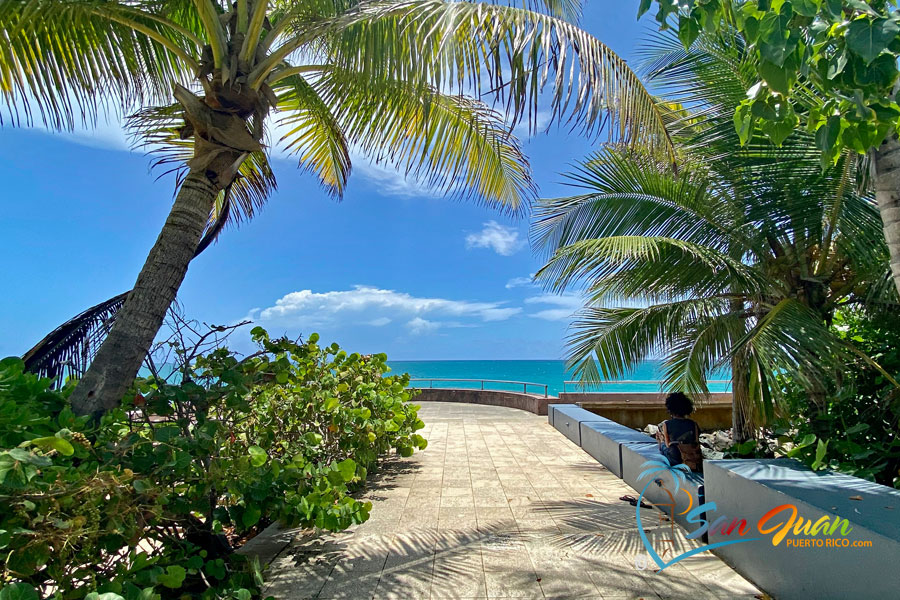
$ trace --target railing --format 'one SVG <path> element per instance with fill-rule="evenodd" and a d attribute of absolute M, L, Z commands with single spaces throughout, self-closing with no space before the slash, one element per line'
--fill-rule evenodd
<path fill-rule="evenodd" d="M 544 384 L 528 382 L 503 380 L 481 379 L 460 379 L 438 378 L 411 378 L 409 383 L 418 382 L 428 382 L 428 389 L 434 389 L 434 382 L 459 382 L 480 384 L 480 389 L 485 390 L 485 384 L 490 383 L 514 385 L 519 385 L 523 386 L 523 393 L 528 393 L 528 386 L 543 388 L 544 398 L 548 397 L 548 385 Z M 410 385 L 410 387 L 417 388 L 424 388 L 424 386 Z M 467 390 L 473 388 L 463 388 Z"/>
<path fill-rule="evenodd" d="M 592 382 L 572 381 L 563 381 L 563 393 L 569 392 L 569 386 L 571 385 L 577 389 L 575 391 L 586 392 L 586 388 L 599 388 L 608 385 L 619 385 L 623 384 L 630 385 L 657 385 L 662 392 L 663 382 L 658 380 L 617 380 L 615 381 Z M 731 380 L 708 380 L 706 384 L 725 384 L 724 392 L 731 392 Z M 710 390 L 712 394 L 717 392 Z M 630 392 L 635 390 L 628 390 Z"/>

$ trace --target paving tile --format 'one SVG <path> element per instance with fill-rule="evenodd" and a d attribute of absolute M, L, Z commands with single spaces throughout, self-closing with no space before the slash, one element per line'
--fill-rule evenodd
<path fill-rule="evenodd" d="M 507 570 L 503 571 L 485 571 L 486 592 L 488 598 L 520 598 L 543 599 L 544 595 L 537 577 L 535 573 L 522 570 Z"/>
<path fill-rule="evenodd" d="M 292 556 L 288 555 L 275 559 L 267 571 L 267 582 L 265 595 L 271 595 L 283 600 L 301 600 L 317 597 L 333 569 L 333 563 L 328 560 L 302 560 L 298 563 Z"/>
<path fill-rule="evenodd" d="M 480 553 L 475 554 L 471 553 L 461 555 L 457 554 L 450 556 L 436 557 L 435 561 L 432 581 L 431 594 L 431 599 L 470 598 L 483 598 L 487 597 L 486 583 Z"/>
<path fill-rule="evenodd" d="M 440 502 L 441 508 L 474 508 L 475 505 L 473 496 L 471 494 L 464 496 L 442 496 Z"/>
<path fill-rule="evenodd" d="M 590 598 L 595 599 L 601 597 L 600 591 L 590 578 L 582 573 L 552 569 L 544 570 L 537 567 L 536 572 L 544 597 L 563 600 L 570 598 Z"/>
<path fill-rule="evenodd" d="M 303 532 L 269 565 L 266 593 L 283 599 L 376 599 L 593 598 L 597 600 L 752 598 L 757 590 L 714 556 L 702 552 L 660 573 L 635 569 L 634 556 L 645 551 L 635 528 L 633 508 L 617 499 L 632 490 L 546 423 L 546 419 L 508 408 L 427 402 L 420 412 L 429 448 L 407 459 L 387 459 L 362 495 L 374 503 L 371 520 L 338 534 Z"/>
<path fill-rule="evenodd" d="M 473 475 L 472 484 L 472 488 L 476 490 L 489 490 L 502 492 L 503 487 L 499 479 L 494 475 L 487 475 L 481 476 Z"/>
<path fill-rule="evenodd" d="M 597 588 L 602 598 L 645 598 L 649 600 L 658 598 L 653 587 L 632 564 L 628 564 L 623 561 L 603 561 L 584 571 Z M 689 595 L 684 598 L 694 598 Z"/>
<path fill-rule="evenodd" d="M 375 572 L 359 572 L 349 571 L 338 573 L 338 565 L 326 581 L 317 598 L 333 600 L 343 599 L 350 600 L 355 600 L 374 597 L 381 577 L 383 565 Z"/>

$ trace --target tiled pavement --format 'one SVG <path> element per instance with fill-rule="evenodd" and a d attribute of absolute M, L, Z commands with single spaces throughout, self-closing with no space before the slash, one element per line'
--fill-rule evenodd
<path fill-rule="evenodd" d="M 510 408 L 429 402 L 421 410 L 430 447 L 410 458 L 390 461 L 374 480 L 365 496 L 375 504 L 369 521 L 340 534 L 318 535 L 299 533 L 270 565 L 267 593 L 282 599 L 325 598 L 367 599 L 524 598 L 668 599 L 753 598 L 757 590 L 714 556 L 704 551 L 658 573 L 635 568 L 635 556 L 646 557 L 637 532 L 634 508 L 618 498 L 635 492 L 547 424 L 546 418 Z M 646 510 L 641 520 L 655 538 L 670 530 L 666 522 L 659 528 L 659 512 Z M 692 544 L 675 528 L 678 554 Z"/>

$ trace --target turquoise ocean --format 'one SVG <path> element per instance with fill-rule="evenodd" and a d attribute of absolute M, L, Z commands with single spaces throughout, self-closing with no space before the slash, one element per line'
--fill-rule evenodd
<path fill-rule="evenodd" d="M 549 395 L 556 396 L 565 389 L 564 383 L 575 379 L 573 373 L 567 369 L 564 360 L 442 360 L 438 361 L 388 361 L 394 374 L 409 373 L 412 378 L 426 381 L 412 381 L 414 387 L 472 388 L 481 389 L 481 381 L 467 382 L 459 379 L 514 381 L 536 384 L 527 386 L 528 393 L 543 393 L 546 384 Z M 633 370 L 628 376 L 620 380 L 587 387 L 586 391 L 657 392 L 662 390 L 658 382 L 662 377 L 662 365 L 660 361 L 646 361 Z M 484 384 L 485 389 L 523 391 L 523 384 L 495 383 L 488 382 Z M 728 385 L 720 383 L 709 383 L 710 391 L 725 391 Z M 567 383 L 565 387 L 567 391 L 582 391 L 579 384 Z M 728 372 L 715 375 L 714 380 L 728 379 Z M 436 381 L 440 379 L 449 379 L 455 381 Z M 639 381 L 655 383 L 635 383 Z"/>

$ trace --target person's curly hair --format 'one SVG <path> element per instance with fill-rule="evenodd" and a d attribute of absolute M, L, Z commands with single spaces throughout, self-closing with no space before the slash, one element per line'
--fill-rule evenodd
<path fill-rule="evenodd" d="M 693 403 L 683 392 L 675 392 L 668 395 L 665 400 L 665 405 L 668 412 L 674 416 L 683 417 L 690 415 L 693 411 Z"/>

